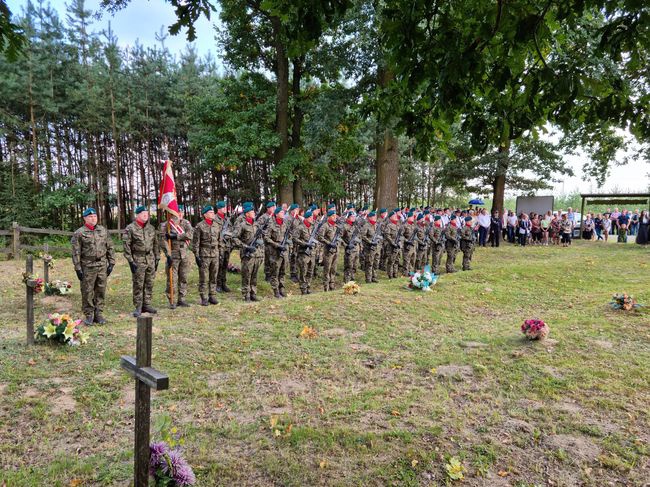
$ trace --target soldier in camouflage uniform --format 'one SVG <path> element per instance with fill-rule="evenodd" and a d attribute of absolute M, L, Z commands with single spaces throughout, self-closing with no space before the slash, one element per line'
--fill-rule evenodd
<path fill-rule="evenodd" d="M 367 223 L 363 228 L 362 235 L 362 240 L 364 248 L 364 268 L 366 283 L 378 283 L 377 272 L 379 267 L 380 251 L 382 243 L 382 235 L 383 227 L 377 223 L 376 213 L 373 211 L 368 214 Z"/>
<path fill-rule="evenodd" d="M 227 275 L 229 260 L 232 249 L 232 244 L 231 237 L 233 229 L 229 217 L 226 213 L 226 205 L 225 201 L 220 201 L 216 203 L 217 211 L 215 221 L 216 219 L 221 227 L 220 235 L 219 268 L 217 278 L 217 284 L 216 291 L 226 293 L 231 291 L 227 284 Z"/>
<path fill-rule="evenodd" d="M 297 224 L 294 229 L 292 238 L 294 247 L 297 253 L 297 260 L 298 278 L 302 295 L 311 294 L 310 288 L 313 271 L 314 260 L 311 254 L 315 245 L 316 241 L 315 239 L 311 245 L 309 241 L 312 234 L 316 229 L 313 225 L 313 214 L 311 210 L 305 212 L 303 221 Z"/>
<path fill-rule="evenodd" d="M 257 222 L 255 222 L 255 211 L 252 202 L 245 202 L 243 205 L 243 218 L 237 220 L 237 225 L 233 231 L 232 240 L 233 244 L 240 248 L 242 285 L 241 290 L 244 301 L 259 301 L 257 294 L 257 276 L 259 268 L 262 264 L 264 253 L 263 231 Z"/>
<path fill-rule="evenodd" d="M 389 215 L 388 221 L 384 227 L 384 243 L 387 277 L 390 279 L 399 277 L 399 258 L 401 253 L 402 243 L 402 232 L 400 223 L 396 212 L 392 211 Z"/>
<path fill-rule="evenodd" d="M 321 228 L 317 238 L 323 248 L 323 284 L 325 292 L 334 290 L 335 286 L 335 278 L 338 250 L 338 245 L 340 238 L 341 229 L 337 224 L 337 217 L 335 209 L 330 209 L 327 213 L 327 222 Z"/>
<path fill-rule="evenodd" d="M 408 276 L 410 273 L 415 271 L 417 251 L 417 246 L 419 242 L 418 237 L 418 228 L 415 222 L 415 217 L 412 211 L 408 213 L 406 222 L 403 226 L 403 237 L 404 239 L 402 255 L 403 259 L 402 264 L 402 271 L 403 275 Z"/>
<path fill-rule="evenodd" d="M 274 217 L 269 224 L 264 239 L 267 249 L 269 249 L 270 265 L 270 282 L 276 298 L 282 298 L 286 297 L 284 282 L 285 270 L 288 258 L 288 241 L 287 226 L 284 220 L 284 210 L 280 207 L 276 207 L 274 211 Z"/>
<path fill-rule="evenodd" d="M 392 248 L 388 240 L 384 239 L 382 242 L 381 247 L 379 247 L 380 258 L 379 269 L 385 271 L 386 271 L 386 263 L 387 257 L 390 252 L 388 251 L 388 247 Z M 377 220 L 377 224 L 383 229 L 382 233 L 384 233 L 387 227 L 388 221 L 388 212 L 386 208 L 381 208 L 379 211 L 379 216 Z"/>
<path fill-rule="evenodd" d="M 97 224 L 97 215 L 94 208 L 87 208 L 83 213 L 84 225 L 75 231 L 71 239 L 72 251 L 72 259 L 76 274 L 80 281 L 80 287 L 82 298 L 82 310 L 85 316 L 84 323 L 89 326 L 95 323 L 102 325 L 107 322 L 102 315 L 107 279 L 111 273 L 115 263 L 115 254 L 112 241 L 106 229 L 102 226 Z"/>
<path fill-rule="evenodd" d="M 453 213 L 450 217 L 451 219 L 449 224 L 445 229 L 444 233 L 445 237 L 445 244 L 447 253 L 446 268 L 447 273 L 452 273 L 456 272 L 454 265 L 459 243 L 459 236 L 458 219 Z"/>
<path fill-rule="evenodd" d="M 154 281 L 160 257 L 159 246 L 159 239 L 156 231 L 149 221 L 149 213 L 144 206 L 138 206 L 135 210 L 136 220 L 128 225 L 124 231 L 123 236 L 124 255 L 128 262 L 132 272 L 133 294 L 133 303 L 135 307 L 133 317 L 139 317 L 142 312 L 153 313 L 158 312 L 151 305 Z"/>
<path fill-rule="evenodd" d="M 321 251 L 322 246 L 316 238 L 315 244 L 311 252 L 313 262 L 311 276 L 312 281 L 317 275 L 317 270 L 319 262 Z M 326 216 L 321 214 L 321 208 L 314 204 L 312 204 L 310 208 L 312 212 L 313 225 L 317 226 L 319 222 L 323 221 Z"/>
<path fill-rule="evenodd" d="M 431 269 L 434 274 L 438 274 L 442 258 L 445 248 L 445 241 L 443 224 L 441 215 L 434 215 L 434 221 L 429 230 L 430 247 L 431 251 L 432 269 Z"/>
<path fill-rule="evenodd" d="M 285 219 L 285 222 L 289 229 L 289 233 L 291 238 L 289 242 L 289 259 L 290 279 L 294 282 L 298 283 L 299 281 L 298 277 L 297 258 L 298 256 L 297 251 L 297 247 L 293 245 L 292 238 L 298 226 L 302 224 L 301 220 L 297 217 L 301 207 L 295 203 L 288 206 L 288 214 Z"/>
<path fill-rule="evenodd" d="M 473 218 L 470 215 L 465 218 L 465 225 L 460 230 L 460 248 L 463 253 L 463 263 L 462 265 L 463 271 L 471 270 L 471 260 L 475 245 L 474 240 Z"/>
<path fill-rule="evenodd" d="M 184 214 L 182 207 L 179 207 L 179 217 L 171 217 L 174 224 L 183 230 L 183 234 L 178 234 L 176 230 L 166 221 L 160 225 L 160 241 L 159 245 L 166 259 L 166 288 L 165 293 L 170 303 L 170 308 L 174 309 L 178 306 L 188 307 L 189 305 L 185 300 L 187 293 L 187 278 L 190 269 L 189 252 L 189 247 L 192 240 L 193 229 L 191 223 L 187 220 L 183 218 Z M 170 267 L 172 271 L 173 291 L 171 289 L 169 276 Z M 175 299 L 176 294 L 179 296 Z"/>
<path fill-rule="evenodd" d="M 361 235 L 363 228 L 363 224 L 359 226 L 356 222 L 357 217 L 355 213 L 352 211 L 348 213 L 346 221 L 343 226 L 343 230 L 341 235 L 344 245 L 344 282 L 347 282 L 355 280 L 359 250 L 361 243 Z"/>
<path fill-rule="evenodd" d="M 216 293 L 217 278 L 219 270 L 220 258 L 219 252 L 220 244 L 221 222 L 215 219 L 215 215 L 214 208 L 210 205 L 205 205 L 202 210 L 203 220 L 197 224 L 193 234 L 193 242 L 192 249 L 195 255 L 196 263 L 199 269 L 199 291 L 201 299 L 201 305 L 206 306 L 209 304 L 218 304 Z"/>
<path fill-rule="evenodd" d="M 268 230 L 271 226 L 270 224 L 274 217 L 274 213 L 276 208 L 276 205 L 274 201 L 270 201 L 265 204 L 266 212 L 257 218 L 257 224 L 262 227 Z M 265 280 L 270 283 L 271 272 L 270 265 L 271 259 L 271 255 L 274 250 L 271 246 L 265 244 L 264 259 L 264 268 Z"/>
<path fill-rule="evenodd" d="M 427 218 L 428 214 L 428 210 L 425 210 L 424 213 L 420 213 L 416 219 L 417 229 L 417 236 L 416 238 L 417 242 L 415 269 L 422 270 L 427 265 L 427 261 L 429 241 L 427 237 L 428 229 Z"/>

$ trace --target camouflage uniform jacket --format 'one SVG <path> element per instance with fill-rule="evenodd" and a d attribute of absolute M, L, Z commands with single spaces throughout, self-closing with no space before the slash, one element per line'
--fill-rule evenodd
<path fill-rule="evenodd" d="M 176 224 L 183 229 L 184 233 L 180 235 L 174 240 L 169 240 L 171 243 L 171 255 L 170 255 L 168 246 L 167 231 L 168 222 L 163 222 L 160 226 L 160 247 L 166 257 L 170 256 L 177 259 L 186 259 L 188 249 L 192 240 L 193 230 L 191 224 L 188 220 L 182 219 Z"/>
<path fill-rule="evenodd" d="M 211 226 L 208 224 L 205 219 L 198 223 L 194 230 L 192 250 L 195 254 L 201 258 L 215 258 L 219 256 L 221 224 L 219 220 L 216 216 Z"/>
<path fill-rule="evenodd" d="M 281 252 L 279 248 L 283 241 L 287 228 L 286 223 L 278 224 L 277 220 L 273 218 L 268 225 L 264 239 L 265 243 L 273 249 L 274 257 L 278 258 L 285 254 L 288 248 L 286 248 Z M 259 225 L 259 218 L 258 223 Z"/>
<path fill-rule="evenodd" d="M 71 239 L 72 249 L 72 259 L 75 270 L 81 271 L 83 267 L 95 267 L 106 266 L 107 262 L 111 265 L 115 265 L 115 254 L 112 241 L 109 235 L 107 229 L 100 225 L 96 225 L 93 231 L 84 225 L 75 231 Z"/>
<path fill-rule="evenodd" d="M 151 258 L 157 262 L 159 259 L 159 239 L 153 226 L 147 222 L 143 228 L 138 223 L 134 221 L 126 227 L 123 234 L 124 254 L 126 259 L 130 263 L 139 261 L 143 259 L 147 261 Z"/>
<path fill-rule="evenodd" d="M 447 245 L 457 245 L 458 241 L 458 229 L 452 225 L 450 224 L 445 228 L 444 233 L 446 240 Z"/>
<path fill-rule="evenodd" d="M 293 244 L 297 246 L 297 251 L 300 252 L 305 253 L 307 244 L 311 236 L 311 232 L 316 230 L 313 224 L 308 227 L 304 221 L 298 223 L 294 229 L 292 235 Z"/>
<path fill-rule="evenodd" d="M 233 231 L 232 240 L 232 244 L 242 249 L 242 254 L 245 247 L 253 244 L 253 239 L 259 227 L 258 223 L 254 221 L 250 224 L 245 217 L 238 220 L 236 227 Z M 258 242 L 255 250 L 249 257 L 264 257 L 264 247 L 263 242 Z M 262 235 L 259 240 L 262 240 Z"/>

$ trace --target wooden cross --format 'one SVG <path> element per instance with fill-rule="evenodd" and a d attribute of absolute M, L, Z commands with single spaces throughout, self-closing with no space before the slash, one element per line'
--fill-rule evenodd
<path fill-rule="evenodd" d="M 34 288 L 27 283 L 26 284 L 26 332 L 27 344 L 30 345 L 34 344 Z M 33 255 L 28 255 L 26 259 L 26 275 L 31 276 L 33 272 Z"/>
<path fill-rule="evenodd" d="M 49 270 L 51 259 L 49 255 L 49 246 L 46 242 L 46 244 L 44 244 L 44 253 L 43 257 L 44 267 L 44 283 L 49 283 Z"/>
<path fill-rule="evenodd" d="M 150 440 L 150 389 L 161 390 L 169 389 L 169 381 L 167 375 L 151 367 L 152 339 L 152 317 L 139 317 L 137 321 L 136 356 L 121 356 L 121 366 L 135 379 L 135 439 L 134 462 L 134 487 L 147 487 L 149 482 Z"/>

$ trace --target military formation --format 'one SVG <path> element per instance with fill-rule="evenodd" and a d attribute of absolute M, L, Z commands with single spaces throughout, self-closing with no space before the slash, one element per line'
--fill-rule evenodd
<path fill-rule="evenodd" d="M 156 230 L 150 222 L 147 208 L 139 205 L 134 211 L 134 221 L 123 230 L 124 255 L 132 273 L 133 317 L 158 311 L 152 306 L 153 284 L 162 254 L 165 260 L 166 294 L 170 308 L 190 306 L 188 299 L 188 277 L 191 267 L 190 251 L 199 271 L 198 292 L 201 306 L 218 305 L 218 294 L 232 291 L 226 283 L 231 251 L 238 249 L 241 262 L 241 292 L 244 301 L 259 301 L 257 279 L 260 268 L 278 300 L 287 296 L 285 284 L 287 276 L 299 285 L 301 294 L 311 294 L 318 269 L 322 269 L 322 286 L 325 293 L 337 289 L 337 267 L 340 257 L 343 261 L 343 282 L 355 280 L 358 271 L 362 271 L 368 284 L 377 283 L 380 269 L 391 279 L 406 276 L 430 264 L 433 273 L 438 274 L 446 253 L 445 270 L 449 273 L 456 272 L 455 263 L 458 252 L 463 253 L 462 270 L 470 270 L 476 235 L 476 220 L 469 216 L 462 218 L 448 211 L 425 208 L 371 211 L 367 206 L 359 207 L 349 203 L 342 212 L 332 202 L 323 209 L 313 204 L 303 209 L 299 204 L 279 205 L 270 200 L 257 210 L 251 202 L 242 203 L 240 212 L 229 214 L 224 201 L 202 207 L 200 222 L 194 226 L 184 218 L 183 208 Z M 83 212 L 84 224 L 72 236 L 72 260 L 81 284 L 82 306 L 86 324 L 103 324 L 107 321 L 102 314 L 107 279 L 115 264 L 115 252 L 107 230 L 97 223 L 97 214 L 92 207 Z"/>

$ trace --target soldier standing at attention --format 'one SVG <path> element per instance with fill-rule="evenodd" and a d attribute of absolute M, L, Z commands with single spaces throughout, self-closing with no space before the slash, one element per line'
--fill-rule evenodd
<path fill-rule="evenodd" d="M 414 211 L 410 211 L 407 215 L 406 223 L 403 226 L 404 230 L 403 231 L 404 245 L 402 253 L 402 271 L 403 275 L 407 276 L 415 270 L 418 239 L 418 229 L 415 223 Z"/>
<path fill-rule="evenodd" d="M 323 248 L 323 279 L 324 291 L 329 291 L 334 290 L 337 257 L 338 251 L 338 241 L 341 231 L 337 224 L 337 219 L 336 210 L 333 208 L 327 212 L 327 221 L 322 227 L 317 237 Z"/>
<path fill-rule="evenodd" d="M 192 248 L 195 255 L 196 263 L 199 269 L 199 290 L 202 306 L 208 306 L 208 304 L 219 304 L 216 295 L 216 288 L 219 264 L 219 253 L 221 224 L 215 220 L 215 213 L 212 205 L 205 205 L 202 210 L 203 220 L 198 223 L 194 231 Z"/>
<path fill-rule="evenodd" d="M 82 298 L 82 310 L 85 316 L 84 323 L 89 326 L 95 323 L 102 325 L 106 323 L 102 313 L 106 288 L 107 278 L 112 272 L 115 262 L 115 254 L 112 241 L 106 229 L 102 226 L 97 224 L 97 215 L 94 208 L 87 208 L 83 213 L 84 225 L 75 231 L 71 239 L 72 251 L 72 259 L 76 274 L 80 282 L 80 287 Z"/>
<path fill-rule="evenodd" d="M 387 247 L 390 247 L 390 245 L 386 239 L 384 239 L 380 248 L 379 247 L 380 254 L 380 258 L 379 269 L 386 271 L 386 263 L 388 252 Z M 379 216 L 377 220 L 378 225 L 380 225 L 383 230 L 382 233 L 385 233 L 387 222 L 388 224 L 388 213 L 386 208 L 381 208 L 379 211 Z"/>
<path fill-rule="evenodd" d="M 226 213 L 226 205 L 225 201 L 219 201 L 216 205 L 217 210 L 216 219 L 221 228 L 220 233 L 219 266 L 216 291 L 226 293 L 231 291 L 226 282 L 228 266 L 232 245 L 231 241 L 232 227 L 230 227 L 230 220 L 227 224 L 226 221 L 229 217 Z M 225 232 L 223 230 L 226 225 L 228 226 Z"/>
<path fill-rule="evenodd" d="M 364 267 L 366 283 L 378 283 L 377 272 L 379 267 L 380 251 L 383 237 L 377 233 L 381 231 L 377 219 L 376 212 L 373 211 L 368 213 L 367 222 L 362 231 L 362 240 L 364 247 Z"/>
<path fill-rule="evenodd" d="M 359 249 L 361 241 L 361 235 L 363 228 L 356 223 L 357 217 L 354 211 L 350 211 L 344 224 L 341 237 L 343 241 L 345 250 L 344 257 L 344 282 L 354 281 L 357 268 L 357 262 L 359 254 Z"/>
<path fill-rule="evenodd" d="M 419 270 L 423 269 L 427 263 L 428 250 L 429 242 L 427 238 L 428 227 L 427 222 L 428 209 L 419 214 L 416 219 L 417 225 L 417 244 L 415 268 Z"/>
<path fill-rule="evenodd" d="M 315 245 L 308 246 L 311 235 L 315 228 L 312 228 L 313 222 L 313 214 L 311 210 L 307 210 L 304 215 L 304 219 L 296 225 L 292 236 L 294 248 L 297 253 L 297 266 L 299 283 L 302 295 L 311 294 L 310 288 L 313 271 L 314 260 L 311 254 Z"/>
<path fill-rule="evenodd" d="M 458 220 L 454 214 L 451 214 L 449 224 L 445 229 L 444 233 L 445 235 L 445 242 L 447 254 L 446 269 L 447 273 L 452 273 L 456 272 L 454 265 L 456 254 L 458 250 L 459 238 Z"/>
<path fill-rule="evenodd" d="M 289 229 L 289 234 L 291 238 L 289 248 L 289 257 L 290 279 L 294 282 L 299 283 L 297 265 L 297 247 L 293 245 L 292 238 L 296 229 L 302 223 L 298 217 L 298 214 L 300 210 L 300 206 L 295 203 L 289 206 L 288 211 L 288 216 L 284 219 Z"/>
<path fill-rule="evenodd" d="M 276 206 L 275 201 L 268 201 L 265 206 L 266 208 L 266 212 L 257 218 L 257 225 L 267 229 L 271 227 L 270 223 L 273 219 Z M 264 256 L 264 267 L 265 281 L 270 282 L 271 271 L 270 268 L 271 255 L 274 249 L 270 245 L 265 245 Z"/>
<path fill-rule="evenodd" d="M 463 254 L 463 271 L 471 270 L 471 261 L 474 248 L 474 240 L 473 219 L 470 215 L 465 218 L 465 224 L 460 231 L 460 247 Z"/>
<path fill-rule="evenodd" d="M 288 257 L 288 247 L 285 243 L 289 240 L 285 238 L 287 227 L 284 218 L 284 210 L 280 207 L 276 207 L 274 211 L 274 218 L 269 224 L 264 239 L 266 247 L 269 251 L 270 261 L 270 283 L 273 289 L 275 298 L 286 297 L 284 282 L 286 262 Z"/>
<path fill-rule="evenodd" d="M 170 303 L 170 308 L 175 310 L 176 306 L 188 307 L 189 305 L 185 300 L 187 293 L 187 277 L 189 273 L 190 266 L 189 257 L 189 246 L 192 240 L 192 236 L 193 230 L 190 222 L 184 219 L 183 207 L 179 205 L 179 217 L 172 216 L 171 218 L 174 224 L 183 230 L 183 234 L 178 234 L 174 227 L 169 225 L 167 221 L 163 222 L 160 226 L 160 241 L 159 245 L 165 255 L 166 261 L 166 294 Z M 170 267 L 172 271 L 173 290 L 171 289 L 169 275 Z M 179 299 L 174 299 L 177 292 Z M 172 243 L 170 251 L 168 242 Z"/>
<path fill-rule="evenodd" d="M 135 220 L 124 229 L 123 238 L 124 255 L 128 262 L 132 272 L 133 302 L 135 309 L 132 316 L 139 317 L 143 312 L 155 314 L 157 310 L 151 306 L 154 280 L 160 258 L 159 245 L 159 239 L 155 229 L 149 222 L 149 213 L 143 205 L 135 208 Z"/>
<path fill-rule="evenodd" d="M 313 259 L 313 264 L 311 268 L 311 277 L 312 282 L 317 275 L 317 270 L 319 255 L 321 250 L 320 248 L 321 246 L 317 239 L 315 239 L 315 244 L 311 251 L 312 261 Z M 321 214 L 321 208 L 316 205 L 317 204 L 312 204 L 310 208 L 312 212 L 312 218 L 314 226 L 318 225 L 319 221 L 325 216 Z"/>
<path fill-rule="evenodd" d="M 442 217 L 440 214 L 434 215 L 434 221 L 429 231 L 432 259 L 432 272 L 437 275 L 439 270 L 443 253 L 445 248 L 444 239 L 444 231 Z"/>
<path fill-rule="evenodd" d="M 264 256 L 264 248 L 263 235 L 258 231 L 259 225 L 255 220 L 255 211 L 252 202 L 245 202 L 243 205 L 243 212 L 244 218 L 239 219 L 236 227 L 233 232 L 232 240 L 234 245 L 240 247 L 242 285 L 241 290 L 244 301 L 259 301 L 257 294 L 257 276 L 259 268 L 262 264 Z"/>
<path fill-rule="evenodd" d="M 387 277 L 390 279 L 398 277 L 399 267 L 399 259 L 401 251 L 401 234 L 399 216 L 394 210 L 389 214 L 388 221 L 384 226 L 384 243 Z"/>

